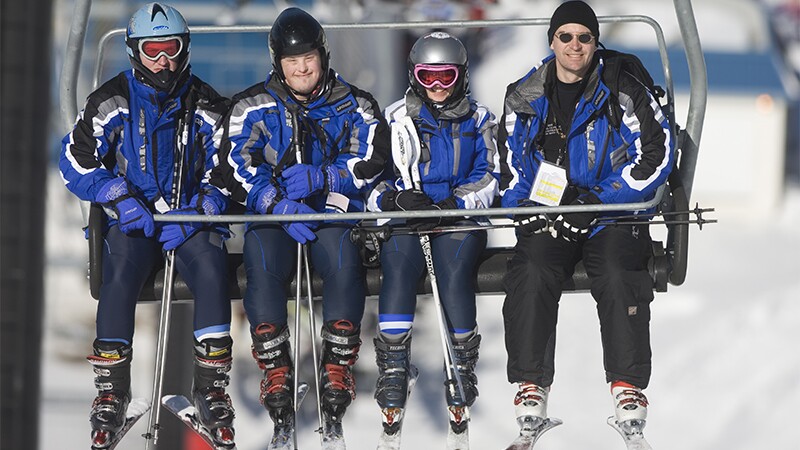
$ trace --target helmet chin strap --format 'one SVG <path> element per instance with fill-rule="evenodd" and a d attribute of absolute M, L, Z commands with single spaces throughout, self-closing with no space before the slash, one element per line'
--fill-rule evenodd
<path fill-rule="evenodd" d="M 134 74 L 138 80 L 152 87 L 160 92 L 171 94 L 180 83 L 180 81 L 186 78 L 188 64 L 184 63 L 174 72 L 167 69 L 162 70 L 158 72 L 153 72 L 147 68 L 139 61 L 130 57 L 134 70 Z"/>

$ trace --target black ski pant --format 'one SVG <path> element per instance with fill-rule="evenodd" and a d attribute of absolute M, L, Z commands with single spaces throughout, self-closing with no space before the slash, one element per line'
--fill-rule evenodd
<path fill-rule="evenodd" d="M 552 385 L 554 374 L 556 330 L 559 302 L 564 282 L 571 278 L 576 264 L 582 259 L 590 281 L 590 291 L 596 302 L 600 325 L 606 381 L 625 381 L 641 388 L 647 387 L 651 373 L 651 355 L 649 331 L 650 304 L 653 299 L 653 282 L 646 265 L 652 251 L 648 226 L 628 226 L 605 227 L 583 243 L 574 243 L 545 234 L 519 236 L 514 255 L 509 262 L 504 281 L 506 296 L 503 308 L 506 347 L 508 356 L 507 375 L 510 383 L 529 382 L 545 387 Z"/>

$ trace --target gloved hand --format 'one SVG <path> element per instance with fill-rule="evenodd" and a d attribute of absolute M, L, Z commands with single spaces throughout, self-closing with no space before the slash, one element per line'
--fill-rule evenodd
<path fill-rule="evenodd" d="M 146 237 L 153 237 L 155 230 L 155 226 L 152 214 L 146 205 L 139 199 L 129 194 L 125 178 L 121 177 L 117 177 L 105 183 L 96 194 L 95 201 L 105 207 L 113 210 L 118 221 L 118 226 L 123 233 L 129 234 L 136 230 L 143 230 Z"/>
<path fill-rule="evenodd" d="M 537 234 L 545 233 L 549 231 L 550 222 L 548 218 L 545 214 L 537 214 L 533 215 L 514 215 L 514 221 L 520 235 L 527 237 Z"/>
<path fill-rule="evenodd" d="M 175 249 L 188 239 L 199 231 L 203 226 L 203 222 L 168 222 L 161 226 L 158 238 L 163 245 L 163 250 L 167 251 Z M 166 212 L 165 215 L 200 215 L 199 211 L 195 208 L 189 207 Z"/>
<path fill-rule="evenodd" d="M 431 209 L 433 202 L 423 191 L 416 189 L 410 189 L 399 191 L 388 191 L 383 194 L 380 201 L 380 206 L 382 211 L 407 211 Z"/>
<path fill-rule="evenodd" d="M 328 170 L 308 164 L 296 164 L 283 171 L 282 175 L 284 178 L 287 196 L 291 200 L 297 200 L 305 198 L 326 188 L 326 178 L 328 178 Z M 335 179 L 338 183 L 338 175 L 334 174 Z"/>
<path fill-rule="evenodd" d="M 551 229 L 551 235 L 555 238 L 562 238 L 568 241 L 574 242 L 578 242 L 587 238 L 590 230 L 591 225 L 597 216 L 597 213 L 591 212 L 576 212 L 561 214 L 555 219 Z M 599 204 L 602 202 L 592 193 L 588 193 L 580 196 L 570 204 L 573 205 L 580 205 Z"/>
<path fill-rule="evenodd" d="M 541 213 L 539 214 L 517 214 L 513 216 L 514 223 L 520 235 L 527 237 L 537 234 L 549 232 L 549 228 L 551 222 L 547 215 Z M 529 200 L 526 200 L 519 205 L 519 207 L 526 207 L 537 206 L 537 204 Z"/>
<path fill-rule="evenodd" d="M 429 231 L 440 226 L 448 226 L 453 224 L 460 219 L 456 217 L 430 217 L 428 218 L 420 218 L 408 219 L 406 223 L 413 231 Z M 441 210 L 452 209 L 458 209 L 458 205 L 455 198 L 451 196 L 444 199 L 428 207 L 421 209 L 424 210 L 433 210 L 437 209 Z"/>
<path fill-rule="evenodd" d="M 254 208 L 258 213 L 262 214 L 266 214 L 271 213 L 271 210 L 278 199 L 278 191 L 276 187 L 270 184 L 262 190 L 254 204 Z"/>
<path fill-rule="evenodd" d="M 210 194 L 210 191 L 206 191 L 200 190 L 190 201 L 190 206 L 196 210 L 200 215 L 218 215 L 222 214 L 222 209 L 226 208 L 226 200 L 221 200 Z M 217 197 L 223 195 L 217 191 Z"/>
<path fill-rule="evenodd" d="M 167 222 L 162 225 L 159 235 L 159 240 L 163 245 L 163 250 L 168 251 L 176 248 L 204 227 L 204 222 Z M 189 207 L 176 210 L 168 211 L 166 215 L 219 215 L 221 212 L 217 204 L 212 199 L 203 192 L 200 192 L 191 199 Z"/>
<path fill-rule="evenodd" d="M 316 223 L 312 222 L 281 222 L 282 227 L 293 239 L 302 244 L 315 239 L 316 235 L 312 230 L 316 228 Z M 288 199 L 281 199 L 272 210 L 272 214 L 312 214 L 316 212 L 307 205 Z"/>

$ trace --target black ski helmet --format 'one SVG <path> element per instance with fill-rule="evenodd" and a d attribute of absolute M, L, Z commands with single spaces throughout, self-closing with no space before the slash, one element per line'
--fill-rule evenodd
<path fill-rule="evenodd" d="M 414 74 L 416 64 L 444 65 L 449 63 L 458 67 L 459 76 L 452 94 L 443 104 L 449 104 L 459 100 L 465 96 L 468 90 L 469 84 L 468 58 L 466 49 L 459 39 L 445 32 L 435 31 L 419 38 L 412 47 L 407 60 L 409 85 L 423 101 L 429 102 L 425 88 L 418 82 Z"/>
<path fill-rule="evenodd" d="M 319 83 L 324 86 L 327 80 L 330 58 L 330 53 L 325 33 L 319 22 L 312 16 L 300 8 L 291 7 L 284 10 L 275 20 L 269 33 L 269 49 L 274 71 L 281 81 L 285 83 L 285 78 L 280 61 L 282 57 L 298 55 L 315 50 L 319 50 L 322 66 L 322 76 Z"/>
<path fill-rule="evenodd" d="M 140 80 L 161 91 L 170 92 L 187 70 L 189 63 L 190 41 L 190 34 L 188 26 L 182 15 L 173 7 L 160 3 L 149 3 L 137 10 L 131 17 L 127 27 L 125 40 L 129 57 L 135 73 Z M 139 44 L 141 40 L 155 38 L 167 38 L 175 37 L 181 40 L 181 49 L 177 59 L 177 68 L 175 72 L 164 70 L 154 74 L 141 63 Z"/>

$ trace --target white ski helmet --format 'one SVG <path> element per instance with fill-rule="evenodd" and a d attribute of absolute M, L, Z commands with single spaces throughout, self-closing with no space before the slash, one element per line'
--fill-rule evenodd
<path fill-rule="evenodd" d="M 126 32 L 126 40 L 127 52 L 136 73 L 142 81 L 161 91 L 171 91 L 188 67 L 190 47 L 190 34 L 188 26 L 182 15 L 174 8 L 162 3 L 149 3 L 140 8 L 130 18 Z M 145 67 L 141 62 L 140 58 L 143 52 L 147 58 L 154 60 L 164 54 L 169 58 L 177 60 L 178 66 L 175 72 L 164 70 L 154 73 Z M 148 47 L 153 49 L 148 52 Z"/>

